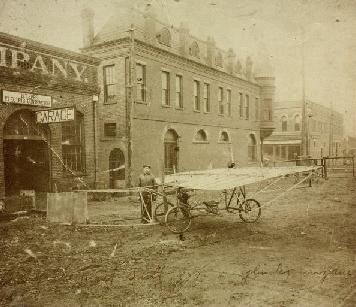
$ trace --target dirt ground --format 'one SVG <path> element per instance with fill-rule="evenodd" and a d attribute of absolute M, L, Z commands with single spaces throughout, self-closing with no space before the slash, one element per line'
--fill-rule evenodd
<path fill-rule="evenodd" d="M 243 223 L 236 215 L 196 218 L 182 241 L 162 226 L 122 227 L 94 227 L 62 226 L 47 223 L 44 217 L 22 217 L 10 222 L 0 222 L 1 253 L 0 258 L 0 306 L 223 306 L 356 306 L 356 179 L 332 178 L 309 187 L 294 190 L 285 198 L 263 208 L 260 220 L 253 224 Z M 98 211 L 99 202 L 92 207 Z"/>

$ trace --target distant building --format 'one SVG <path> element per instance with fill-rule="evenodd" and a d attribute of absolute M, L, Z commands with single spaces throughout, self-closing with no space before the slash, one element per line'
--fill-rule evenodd
<path fill-rule="evenodd" d="M 355 156 L 356 158 L 356 137 L 353 137 L 349 136 L 346 138 L 345 147 L 345 154 L 349 156 Z"/>
<path fill-rule="evenodd" d="M 264 155 L 275 161 L 291 160 L 299 156 L 303 155 L 302 148 L 302 101 L 281 101 L 275 102 L 274 109 L 274 115 L 275 131 L 268 138 L 264 140 L 263 151 Z M 307 128 L 309 155 L 312 157 L 319 158 L 325 156 L 339 156 L 343 154 L 343 116 L 338 112 L 334 111 L 329 108 L 308 100 L 306 103 L 306 122 Z"/>
<path fill-rule="evenodd" d="M 92 98 L 100 93 L 97 84 L 97 72 L 98 60 L 84 55 L 3 33 L 0 33 L 0 184 L 0 199 L 6 196 L 19 195 L 21 190 L 34 190 L 37 198 L 43 193 L 54 190 L 68 190 L 75 185 L 82 184 L 74 179 L 81 178 L 83 182 L 92 185 L 95 181 L 96 155 L 95 128 L 94 130 L 95 112 Z"/>
<path fill-rule="evenodd" d="M 159 21 L 158 14 L 151 5 L 145 12 L 123 10 L 109 20 L 95 36 L 93 32 L 93 12 L 87 9 L 82 13 L 84 32 L 84 53 L 101 59 L 98 78 L 102 91 L 99 102 L 99 132 L 100 136 L 99 155 L 100 181 L 103 187 L 114 187 L 130 183 L 128 177 L 132 175 L 132 184 L 134 184 L 143 164 L 151 164 L 154 175 L 197 169 L 205 169 L 209 167 L 227 167 L 228 162 L 233 160 L 239 164 L 260 163 L 260 140 L 267 136 L 273 131 L 272 108 L 274 93 L 274 78 L 268 75 L 254 76 L 251 58 L 247 58 L 242 65 L 231 48 L 227 52 L 217 47 L 213 38 L 209 37 L 205 40 L 191 35 L 188 28 L 183 24 L 177 28 Z M 134 61 L 130 70 L 130 58 Z M 129 95 L 132 86 L 133 98 Z M 129 147 L 131 139 L 132 156 Z M 130 28 L 132 24 L 132 28 L 130 40 Z"/>

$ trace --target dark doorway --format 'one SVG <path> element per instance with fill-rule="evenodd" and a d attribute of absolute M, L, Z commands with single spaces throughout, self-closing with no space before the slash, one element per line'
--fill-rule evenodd
<path fill-rule="evenodd" d="M 119 188 L 124 186 L 125 184 L 125 158 L 123 152 L 119 149 L 115 148 L 110 152 L 109 161 L 110 186 L 110 188 Z"/>
<path fill-rule="evenodd" d="M 44 192 L 49 191 L 50 185 L 49 151 L 48 144 L 48 126 L 38 125 L 35 120 L 35 116 L 33 112 L 26 110 L 15 112 L 15 113 L 8 118 L 4 127 L 4 139 L 3 143 L 4 161 L 5 193 L 7 196 L 19 194 L 20 190 L 35 190 L 36 192 Z"/>
<path fill-rule="evenodd" d="M 170 129 L 166 132 L 164 140 L 164 157 L 165 173 L 168 174 L 173 173 L 178 171 L 178 150 L 179 152 L 178 143 L 178 136 L 175 130 Z"/>
<path fill-rule="evenodd" d="M 18 194 L 22 190 L 34 190 L 37 192 L 44 192 L 49 190 L 49 166 L 48 147 L 44 141 L 34 140 L 15 140 L 5 139 L 4 144 L 5 180 L 5 189 L 6 195 L 11 195 Z"/>

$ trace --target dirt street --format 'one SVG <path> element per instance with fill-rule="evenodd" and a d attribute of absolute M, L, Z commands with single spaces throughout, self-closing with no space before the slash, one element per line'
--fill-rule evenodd
<path fill-rule="evenodd" d="M 196 218 L 183 241 L 161 226 L 126 227 L 118 228 L 61 226 L 47 223 L 42 217 L 21 217 L 14 221 L 0 224 L 1 255 L 0 260 L 0 306 L 230 306 L 356 306 L 356 224 L 356 179 L 331 178 L 312 187 L 296 189 L 285 198 L 263 208 L 260 220 L 254 224 L 243 223 L 237 215 Z"/>

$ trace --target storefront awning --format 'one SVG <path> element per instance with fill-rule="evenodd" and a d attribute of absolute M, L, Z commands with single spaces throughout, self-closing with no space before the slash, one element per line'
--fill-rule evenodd
<path fill-rule="evenodd" d="M 301 144 L 301 140 L 264 140 L 263 144 L 266 145 L 297 145 Z"/>

